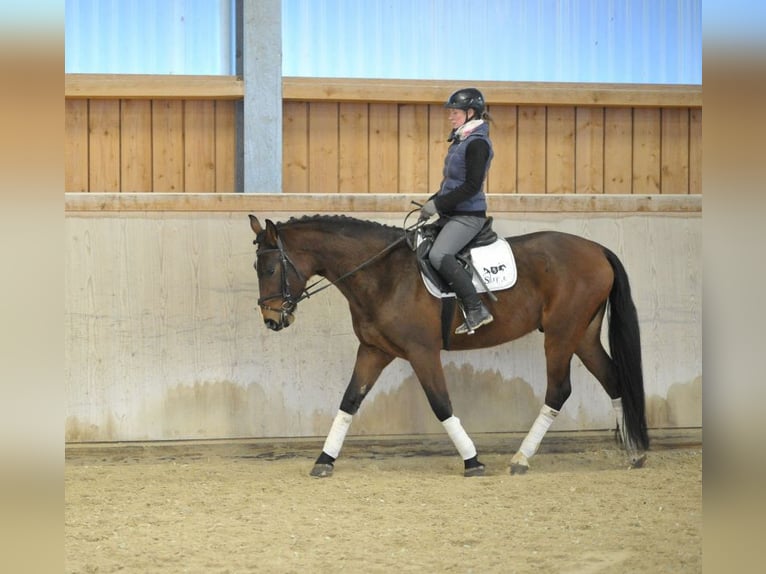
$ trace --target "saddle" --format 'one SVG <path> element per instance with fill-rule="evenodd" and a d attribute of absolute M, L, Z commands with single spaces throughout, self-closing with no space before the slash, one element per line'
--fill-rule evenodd
<path fill-rule="evenodd" d="M 508 289 L 515 284 L 517 276 L 515 261 L 510 245 L 492 229 L 493 218 L 489 217 L 480 231 L 471 242 L 455 256 L 472 277 L 475 288 L 480 293 Z M 427 256 L 440 229 L 435 223 L 419 227 L 415 241 L 415 250 L 423 281 L 429 292 L 436 297 L 442 298 L 455 296 L 451 288 L 441 277 L 431 264 Z"/>

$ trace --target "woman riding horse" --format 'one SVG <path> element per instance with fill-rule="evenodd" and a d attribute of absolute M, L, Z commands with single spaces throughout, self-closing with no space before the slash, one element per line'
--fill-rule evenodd
<path fill-rule="evenodd" d="M 484 183 L 493 155 L 488 123 L 491 119 L 485 109 L 485 100 L 480 91 L 474 88 L 466 88 L 454 92 L 444 105 L 449 111 L 449 120 L 453 128 L 448 140 L 451 144 L 446 155 L 440 189 L 421 207 L 421 219 L 426 220 L 438 213 L 440 217 L 436 224 L 440 230 L 429 253 L 429 260 L 433 267 L 454 291 L 464 310 L 465 322 L 456 329 L 455 334 L 472 334 L 476 329 L 493 321 L 493 316 L 480 299 L 469 275 L 455 257 L 482 229 L 486 221 L 487 204 Z"/>

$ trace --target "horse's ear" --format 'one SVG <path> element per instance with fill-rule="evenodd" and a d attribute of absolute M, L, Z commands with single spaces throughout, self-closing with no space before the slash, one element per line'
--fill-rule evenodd
<path fill-rule="evenodd" d="M 249 214 L 249 216 L 251 228 L 256 235 L 257 235 L 263 230 L 256 216 Z"/>
<path fill-rule="evenodd" d="M 273 245 L 277 243 L 277 236 L 278 234 L 276 226 L 271 220 L 267 219 L 266 220 L 265 237 L 265 241 L 269 244 Z"/>

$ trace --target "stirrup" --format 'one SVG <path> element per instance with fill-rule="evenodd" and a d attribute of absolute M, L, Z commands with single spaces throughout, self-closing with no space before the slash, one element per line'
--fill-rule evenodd
<path fill-rule="evenodd" d="M 463 324 L 461 325 L 455 330 L 455 334 L 473 334 L 475 330 L 483 326 L 492 322 L 494 318 L 487 308 L 483 307 L 481 308 L 486 311 L 486 315 L 478 321 L 479 322 L 471 327 L 468 321 L 468 313 L 467 313 Z"/>

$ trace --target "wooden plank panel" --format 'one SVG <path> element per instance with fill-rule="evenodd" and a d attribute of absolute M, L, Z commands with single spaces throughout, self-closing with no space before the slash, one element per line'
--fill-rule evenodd
<path fill-rule="evenodd" d="M 411 200 L 422 201 L 423 194 L 295 194 L 273 193 L 194 194 L 160 193 L 125 193 L 105 194 L 71 193 L 65 195 L 65 212 L 73 214 L 126 212 L 156 212 L 162 218 L 162 212 L 263 213 L 269 212 L 292 213 L 395 213 L 401 215 L 412 210 Z M 498 194 L 493 196 L 491 210 L 497 213 L 611 213 L 616 212 L 642 214 L 661 213 L 702 213 L 702 195 L 665 195 L 643 196 L 636 195 L 534 194 Z"/>
<path fill-rule="evenodd" d="M 660 109 L 634 109 L 633 134 L 633 183 L 632 194 L 651 194 L 660 192 L 661 170 L 661 140 Z"/>
<path fill-rule="evenodd" d="M 489 109 L 492 119 L 490 126 L 490 136 L 493 146 L 494 155 L 487 178 L 486 187 L 488 193 L 517 193 L 517 168 L 518 106 L 502 106 L 493 106 Z"/>
<path fill-rule="evenodd" d="M 399 136 L 398 140 L 399 156 L 399 180 L 398 193 L 428 193 L 428 110 L 426 105 L 410 105 L 406 104 L 399 106 Z"/>
<path fill-rule="evenodd" d="M 546 189 L 545 181 L 546 173 L 546 110 L 545 106 L 520 106 L 518 117 L 518 193 L 545 193 Z"/>
<path fill-rule="evenodd" d="M 625 107 L 639 106 L 702 107 L 702 85 L 675 85 L 599 83 L 482 81 L 473 83 L 492 104 L 523 105 L 591 105 Z M 241 78 L 234 76 L 144 75 L 137 74 L 65 74 L 65 98 L 104 98 L 111 99 L 130 98 L 169 99 L 243 99 L 244 84 Z M 284 77 L 282 81 L 283 99 L 289 101 L 329 101 L 439 103 L 454 89 L 454 80 L 398 80 L 384 79 Z"/>
<path fill-rule="evenodd" d="M 630 194 L 632 190 L 632 161 L 633 154 L 632 125 L 632 110 L 628 108 L 605 108 L 604 116 L 604 194 Z"/>
<path fill-rule="evenodd" d="M 451 130 L 447 115 L 443 105 L 429 105 L 429 108 L 428 174 L 427 193 L 430 195 L 437 192 L 440 188 L 443 177 L 444 162 L 449 143 L 446 141 Z"/>
<path fill-rule="evenodd" d="M 478 81 L 471 83 L 483 93 L 487 101 L 495 105 L 547 105 L 631 107 L 702 107 L 702 85 L 673 85 L 606 83 L 536 82 Z M 455 89 L 454 81 L 335 78 L 307 78 L 283 77 L 282 91 L 284 100 L 319 101 L 364 101 L 372 103 L 442 103 L 446 95 Z"/>
<path fill-rule="evenodd" d="M 152 192 L 152 119 L 151 102 L 146 100 L 123 100 L 121 106 L 121 192 Z"/>
<path fill-rule="evenodd" d="M 549 107 L 547 111 L 546 134 L 546 193 L 573 193 L 575 188 L 575 107 L 569 106 L 565 107 Z"/>
<path fill-rule="evenodd" d="M 318 102 L 309 104 L 309 134 L 308 138 L 309 154 L 309 191 L 313 193 L 337 193 L 339 176 L 338 167 L 338 104 Z"/>
<path fill-rule="evenodd" d="M 221 100 L 215 102 L 215 193 L 235 193 L 236 155 L 236 143 L 235 102 Z"/>
<path fill-rule="evenodd" d="M 219 100 L 223 99 L 240 100 L 244 97 L 244 81 L 238 76 L 205 75 L 105 74 L 65 74 L 65 98 L 136 99 L 204 99 Z"/>
<path fill-rule="evenodd" d="M 66 100 L 65 107 L 65 192 L 89 192 L 88 180 L 89 176 L 88 154 L 88 100 Z"/>
<path fill-rule="evenodd" d="M 308 104 L 300 102 L 283 102 L 283 171 L 282 175 L 283 187 L 283 193 L 305 193 L 309 191 L 308 176 Z"/>
<path fill-rule="evenodd" d="M 702 109 L 690 109 L 689 144 L 689 194 L 702 194 Z"/>
<path fill-rule="evenodd" d="M 94 192 L 116 192 L 120 190 L 120 104 L 119 100 L 91 100 L 89 106 L 89 152 L 90 156 L 89 167 L 89 191 Z"/>
<path fill-rule="evenodd" d="M 197 193 L 204 192 L 210 193 L 215 191 L 215 102 L 207 100 L 187 100 L 184 105 L 184 191 Z"/>
<path fill-rule="evenodd" d="M 600 194 L 604 192 L 604 109 L 595 107 L 577 107 L 576 112 L 576 130 L 575 185 L 575 193 Z"/>
<path fill-rule="evenodd" d="M 183 156 L 184 152 L 183 141 L 183 110 L 184 102 L 175 100 L 153 100 L 152 105 L 152 123 L 153 191 L 158 192 L 184 192 L 184 183 Z"/>
<path fill-rule="evenodd" d="M 369 134 L 371 163 L 370 172 L 370 193 L 396 193 L 398 189 L 398 112 L 396 104 L 369 104 Z"/>
<path fill-rule="evenodd" d="M 660 110 L 661 116 L 661 172 L 660 193 L 683 194 L 689 193 L 689 109 L 677 108 L 664 108 Z"/>
<path fill-rule="evenodd" d="M 368 105 L 361 103 L 341 103 L 339 107 L 339 151 L 340 155 L 339 164 L 339 181 L 338 188 L 341 193 L 369 193 L 369 172 L 370 166 L 368 132 L 369 126 Z"/>

